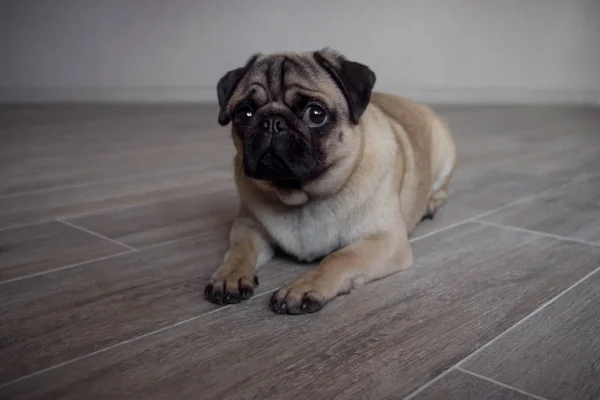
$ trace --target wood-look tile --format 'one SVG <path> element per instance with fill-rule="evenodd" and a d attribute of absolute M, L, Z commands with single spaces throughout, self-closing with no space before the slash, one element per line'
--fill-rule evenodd
<path fill-rule="evenodd" d="M 175 114 L 179 116 L 184 114 L 199 122 L 217 124 L 215 116 L 219 107 L 215 104 L 92 104 L 70 103 L 72 104 L 3 104 L 0 108 L 0 130 L 37 127 L 45 127 L 49 125 L 60 125 L 88 122 L 94 122 L 119 119 L 136 118 L 149 118 L 156 117 L 163 119 Z"/>
<path fill-rule="evenodd" d="M 450 185 L 449 196 L 446 202 L 440 207 L 433 220 L 426 220 L 418 226 L 413 235 L 415 237 L 431 232 L 457 222 L 500 207 L 512 202 L 541 192 L 554 187 L 564 181 L 545 177 L 541 177 L 524 174 L 489 170 L 485 168 L 473 168 L 466 166 L 460 166 L 457 170 Z"/>
<path fill-rule="evenodd" d="M 60 124 L 67 124 L 78 123 L 97 120 L 142 116 L 149 113 L 164 111 L 163 107 L 157 106 L 153 108 L 143 106 L 127 105 L 111 105 L 41 104 L 36 105 L 32 104 L 3 104 L 0 110 L 0 130 L 14 129 L 36 127 Z"/>
<path fill-rule="evenodd" d="M 532 115 L 521 115 L 513 109 L 506 111 L 493 109 L 488 113 L 480 110 L 457 117 L 453 115 L 449 116 L 451 128 L 455 134 L 459 152 L 461 165 L 470 168 L 488 168 L 510 172 L 569 179 L 579 178 L 595 171 L 600 167 L 600 108 L 586 109 L 581 110 L 575 109 L 569 112 L 551 108 L 525 111 Z M 548 110 L 554 110 L 556 115 L 548 114 Z"/>
<path fill-rule="evenodd" d="M 185 196 L 157 201 L 151 201 L 137 206 L 106 211 L 70 220 L 71 222 L 137 248 L 190 236 L 208 230 L 230 224 L 234 219 L 238 210 L 239 201 L 234 186 L 233 176 L 223 174 L 222 180 L 216 178 L 212 185 L 199 185 L 192 191 Z"/>
<path fill-rule="evenodd" d="M 223 227 L 202 234 L 196 238 L 99 261 L 74 268 L 0 285 L 0 384 L 68 360 L 85 355 L 102 348 L 218 308 L 204 299 L 203 290 L 210 276 L 221 262 L 228 243 L 228 230 Z M 304 267 L 287 262 L 275 261 L 259 272 L 260 282 L 257 293 L 272 290 L 297 275 Z"/>
<path fill-rule="evenodd" d="M 543 310 L 501 338 L 465 364 L 464 368 L 490 377 L 496 380 L 536 395 L 549 399 L 569 399 L 594 400 L 600 398 L 600 381 L 599 377 L 600 359 L 600 316 L 598 312 L 600 308 L 600 271 L 596 273 L 549 305 Z"/>
<path fill-rule="evenodd" d="M 466 134 L 483 135 L 504 135 L 516 132 L 527 133 L 547 130 L 558 124 L 569 124 L 579 121 L 588 121 L 597 119 L 600 111 L 599 107 L 578 107 L 526 106 L 496 105 L 488 105 L 490 106 L 434 107 L 448 122 L 452 130 L 458 135 Z"/>
<path fill-rule="evenodd" d="M 571 184 L 525 202 L 513 206 L 488 216 L 482 219 L 494 222 L 579 239 L 600 244 L 600 176 L 580 182 Z"/>
<path fill-rule="evenodd" d="M 50 222 L 48 223 L 0 231 L 0 282 L 81 262 L 126 251 L 128 248 L 112 242 L 87 233 L 59 222 Z"/>
<path fill-rule="evenodd" d="M 108 119 L 71 124 L 46 125 L 33 128 L 12 128 L 0 130 L 2 149 L 0 153 L 0 194 L 13 194 L 26 191 L 51 189 L 58 186 L 79 184 L 157 172 L 201 167 L 209 170 L 231 165 L 232 146 L 230 137 L 224 128 L 218 128 L 213 121 L 208 128 L 203 122 L 207 118 L 192 119 L 193 113 L 189 112 L 184 114 L 148 116 L 134 118 Z"/>
<path fill-rule="evenodd" d="M 452 371 L 435 383 L 414 397 L 413 400 L 533 400 L 533 398 L 524 394 L 476 377 L 472 375 L 458 371 Z"/>
<path fill-rule="evenodd" d="M 260 297 L 86 358 L 0 388 L 0 397 L 26 399 L 44 398 L 198 399 L 259 398 L 263 399 L 308 398 L 358 398 L 363 395 L 378 398 L 407 395 L 511 326 L 545 302 L 594 269 L 600 256 L 600 248 L 470 223 L 415 242 L 415 267 L 361 288 L 332 302 L 319 313 L 301 316 L 282 316 L 271 313 L 266 306 L 268 296 Z M 193 300 L 169 294 L 164 298 L 181 303 Z M 131 316 L 128 312 L 111 307 L 115 313 Z M 139 312 L 151 313 L 151 308 Z"/>
<path fill-rule="evenodd" d="M 120 210 L 124 207 L 172 199 L 179 199 L 187 197 L 201 199 L 210 192 L 222 190 L 232 190 L 234 186 L 232 172 L 226 170 L 220 171 L 202 171 L 197 168 L 192 170 L 116 180 L 73 187 L 66 187 L 55 190 L 10 196 L 0 197 L 0 227 L 3 228 L 45 221 L 49 219 L 60 218 L 64 219 L 70 215 L 99 211 L 105 209 Z"/>

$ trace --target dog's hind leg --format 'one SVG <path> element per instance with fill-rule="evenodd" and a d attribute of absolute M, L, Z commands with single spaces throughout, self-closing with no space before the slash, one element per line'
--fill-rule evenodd
<path fill-rule="evenodd" d="M 448 196 L 448 181 L 444 185 L 430 196 L 425 212 L 420 220 L 423 221 L 428 219 L 433 220 L 436 213 L 438 209 L 444 202 Z"/>
<path fill-rule="evenodd" d="M 432 133 L 434 142 L 432 153 L 433 177 L 433 181 L 426 209 L 420 221 L 428 219 L 433 219 L 438 209 L 447 198 L 449 193 L 448 189 L 450 181 L 457 164 L 457 158 L 456 149 L 453 140 L 445 123 L 438 120 L 434 125 Z"/>

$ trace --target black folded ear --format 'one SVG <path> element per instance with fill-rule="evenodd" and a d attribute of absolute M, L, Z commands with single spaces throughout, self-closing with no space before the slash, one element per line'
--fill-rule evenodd
<path fill-rule="evenodd" d="M 314 58 L 331 76 L 337 84 L 345 97 L 348 104 L 351 121 L 355 124 L 358 124 L 359 120 L 369 103 L 371 95 L 376 79 L 375 73 L 370 68 L 365 65 L 345 59 L 343 56 L 326 49 L 314 53 Z"/>
<path fill-rule="evenodd" d="M 220 109 L 218 119 L 219 124 L 223 126 L 227 125 L 232 120 L 227 110 L 227 106 L 230 99 L 238 84 L 255 62 L 261 54 L 257 53 L 251 57 L 244 67 L 241 67 L 227 72 L 219 81 L 217 85 L 217 89 L 218 101 Z"/>

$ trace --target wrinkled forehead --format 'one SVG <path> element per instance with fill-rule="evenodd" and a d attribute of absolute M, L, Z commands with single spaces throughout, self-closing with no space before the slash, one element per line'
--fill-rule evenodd
<path fill-rule="evenodd" d="M 309 97 L 334 107 L 341 107 L 343 98 L 342 93 L 327 71 L 316 62 L 311 53 L 288 53 L 263 56 L 256 61 L 239 84 L 229 103 L 231 108 L 242 101 L 250 98 L 259 105 L 275 102 L 281 102 L 291 107 L 299 96 Z"/>

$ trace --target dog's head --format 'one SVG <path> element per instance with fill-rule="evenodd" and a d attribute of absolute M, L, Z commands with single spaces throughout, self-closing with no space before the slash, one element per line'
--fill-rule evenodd
<path fill-rule="evenodd" d="M 266 181 L 278 187 L 289 189 L 299 188 L 323 175 L 333 164 L 347 156 L 358 145 L 352 127 L 357 125 L 370 100 L 371 92 L 375 82 L 375 74 L 365 65 L 351 61 L 329 48 L 314 52 L 300 53 L 277 53 L 268 55 L 256 54 L 242 67 L 227 72 L 218 82 L 217 89 L 220 110 L 218 120 L 221 125 L 232 124 L 233 137 L 246 175 L 255 180 Z"/>

